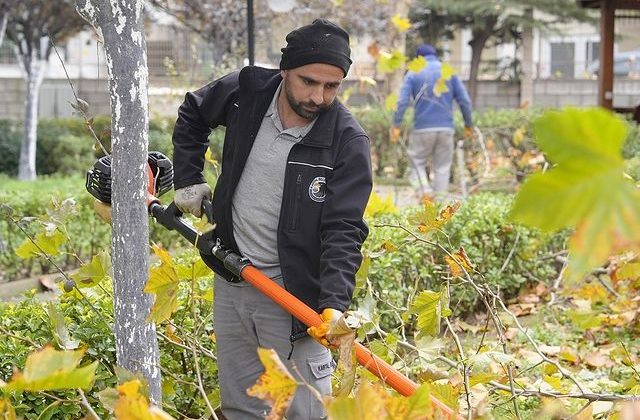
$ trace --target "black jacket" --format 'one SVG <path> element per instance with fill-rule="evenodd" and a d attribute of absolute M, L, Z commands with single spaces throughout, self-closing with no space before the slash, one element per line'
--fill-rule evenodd
<path fill-rule="evenodd" d="M 287 161 L 281 210 L 278 229 L 278 250 L 284 283 L 287 290 L 318 312 L 326 307 L 344 311 L 349 307 L 355 283 L 355 274 L 362 260 L 360 248 L 368 233 L 363 214 L 372 186 L 369 140 L 366 134 L 346 108 L 336 100 L 326 112 L 320 115 L 310 132 L 291 149 Z M 194 92 L 187 93 L 184 103 L 180 107 L 173 135 L 174 155 L 174 187 L 178 189 L 205 181 L 202 173 L 210 129 L 221 125 L 226 127 L 222 161 L 222 171 L 215 187 L 213 203 L 217 234 L 225 246 L 238 251 L 233 232 L 231 201 L 260 126 L 281 79 L 279 71 L 250 66 L 221 78 Z M 204 258 L 209 266 L 222 276 L 229 275 L 214 258 Z M 296 324 L 293 333 L 306 330 L 301 324 Z"/>

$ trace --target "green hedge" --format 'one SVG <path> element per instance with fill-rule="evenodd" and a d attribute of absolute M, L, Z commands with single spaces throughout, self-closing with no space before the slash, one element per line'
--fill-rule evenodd
<path fill-rule="evenodd" d="M 33 182 L 22 182 L 0 177 L 0 203 L 12 208 L 16 219 L 27 217 L 38 217 L 43 215 L 54 199 L 59 202 L 72 197 L 76 203 L 77 214 L 69 220 L 67 227 L 71 243 L 64 246 L 64 251 L 69 253 L 54 257 L 54 261 L 65 269 L 70 269 L 78 266 L 78 260 L 70 253 L 75 251 L 80 259 L 86 260 L 102 249 L 110 249 L 111 234 L 109 225 L 100 220 L 93 211 L 93 198 L 84 188 L 84 178 L 77 175 L 73 177 L 45 177 Z M 3 243 L 0 247 L 0 283 L 26 277 L 54 272 L 55 268 L 50 265 L 46 260 L 35 258 L 24 260 L 15 255 L 15 251 L 26 238 L 24 234 L 4 217 L 0 217 L 0 239 Z M 169 231 L 160 225 L 150 221 L 150 240 L 168 247 L 180 247 L 187 246 L 186 241 L 176 233 Z M 163 201 L 170 200 L 171 194 L 162 197 Z"/>
<path fill-rule="evenodd" d="M 57 173 L 62 175 L 83 172 L 100 153 L 84 121 L 78 118 L 42 119 L 38 125 L 37 172 L 41 175 Z M 538 168 L 527 167 L 522 158 L 526 152 L 536 150 L 532 135 L 532 121 L 544 111 L 540 108 L 520 109 L 489 110 L 474 113 L 474 122 L 485 135 L 485 140 L 493 144 L 497 151 L 511 160 L 515 175 L 519 179 Z M 389 130 L 393 113 L 378 106 L 351 107 L 353 114 L 371 138 L 372 153 L 376 175 L 404 178 L 407 168 L 406 154 L 400 145 L 389 143 Z M 17 174 L 22 128 L 19 122 L 0 119 L 0 172 L 13 176 Z M 172 152 L 171 137 L 175 118 L 153 118 L 149 124 L 149 150 L 158 150 L 171 156 Z M 631 122 L 631 130 L 623 152 L 625 159 L 640 156 L 640 127 Z M 110 118 L 103 116 L 95 117 L 92 124 L 95 133 L 110 151 Z M 214 158 L 220 161 L 224 130 L 215 130 L 209 138 Z M 454 113 L 457 138 L 462 138 L 462 120 L 458 111 Z M 469 151 L 480 153 L 478 142 L 466 143 Z M 412 115 L 410 109 L 403 122 L 405 130 L 411 125 Z M 523 129 L 521 138 L 513 139 L 517 129 Z M 393 173 L 386 173 L 384 168 L 393 168 Z"/>
<path fill-rule="evenodd" d="M 525 283 L 549 282 L 557 277 L 560 267 L 550 255 L 564 249 L 564 234 L 545 235 L 536 230 L 509 223 L 506 219 L 512 200 L 510 195 L 494 193 L 483 193 L 471 197 L 442 229 L 446 235 L 439 238 L 439 242 L 454 253 L 461 245 L 476 269 L 483 274 L 488 284 L 506 298 L 515 297 Z M 398 228 L 375 226 L 385 224 L 399 224 L 410 227 L 409 217 L 417 209 L 410 209 L 398 215 L 386 215 L 372 221 L 371 235 L 364 246 L 365 251 L 376 255 L 380 253 L 379 245 L 387 240 L 400 247 L 398 251 L 385 253 L 372 259 L 369 271 L 369 280 L 384 300 L 396 307 L 404 307 L 407 303 L 407 297 L 422 289 L 438 290 L 444 284 L 449 272 L 442 251 L 422 243 L 402 244 L 410 237 Z M 457 317 L 482 308 L 480 299 L 470 286 L 454 281 L 452 285 L 452 310 Z M 397 323 L 397 318 L 389 317 L 388 322 Z"/>
<path fill-rule="evenodd" d="M 41 119 L 38 124 L 37 141 L 36 168 L 38 175 L 68 175 L 83 174 L 102 153 L 100 148 L 83 120 L 79 118 L 66 118 L 62 119 Z M 22 133 L 22 124 L 13 120 L 0 119 L 0 174 L 17 176 Z M 161 151 L 171 158 L 173 150 L 171 140 L 174 122 L 174 118 L 160 118 L 149 121 L 149 150 Z M 107 150 L 111 150 L 110 121 L 109 117 L 95 117 L 92 124 L 93 129 L 103 145 Z M 214 158 L 220 160 L 224 130 L 215 130 L 210 137 L 211 147 Z"/>
<path fill-rule="evenodd" d="M 102 284 L 108 294 L 97 289 L 83 289 L 99 316 L 85 303 L 72 294 L 62 296 L 52 302 L 65 319 L 71 337 L 87 349 L 83 364 L 99 361 L 96 371 L 96 379 L 92 388 L 86 393 L 88 401 L 101 418 L 109 418 L 109 414 L 98 398 L 97 393 L 107 388 L 112 388 L 118 383 L 114 370 L 116 363 L 115 339 L 112 331 L 113 307 L 110 284 Z M 48 343 L 55 343 L 52 324 L 47 311 L 48 303 L 30 293 L 22 301 L 13 303 L 0 302 L 0 331 L 3 335 L 0 345 L 0 379 L 8 382 L 15 369 L 23 370 L 28 355 Z M 195 366 L 191 352 L 170 343 L 163 339 L 159 339 L 160 363 L 164 371 L 172 374 L 163 374 L 163 408 L 177 418 L 181 418 L 178 412 L 196 419 L 208 410 L 199 392 L 193 387 Z M 48 394 L 68 401 L 44 410 L 56 400 L 42 393 L 20 392 L 12 395 L 18 418 L 35 420 L 39 418 L 72 420 L 85 418 L 86 411 L 77 403 L 78 395 L 76 391 L 53 391 Z M 173 318 L 179 321 L 180 328 L 198 339 L 199 343 L 211 352 L 216 352 L 212 337 L 214 324 L 210 321 L 203 325 L 193 319 L 190 305 L 180 305 Z M 206 389 L 215 394 L 217 387 L 217 363 L 210 358 L 200 357 L 199 366 Z M 195 304 L 194 313 L 201 319 L 211 319 L 212 305 L 204 300 L 198 300 Z M 212 285 L 212 278 L 200 282 L 197 292 L 202 295 Z M 7 332 L 19 332 L 21 339 L 3 336 Z M 158 330 L 166 333 L 165 326 L 157 326 Z"/>

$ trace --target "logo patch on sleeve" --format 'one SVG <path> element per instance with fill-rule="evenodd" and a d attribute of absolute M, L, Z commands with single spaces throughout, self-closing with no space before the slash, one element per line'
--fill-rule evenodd
<path fill-rule="evenodd" d="M 308 189 L 309 197 L 315 202 L 324 202 L 326 197 L 326 184 L 325 177 L 316 177 L 310 184 Z"/>

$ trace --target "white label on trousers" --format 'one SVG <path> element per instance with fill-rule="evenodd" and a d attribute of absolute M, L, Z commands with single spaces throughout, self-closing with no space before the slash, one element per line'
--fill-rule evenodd
<path fill-rule="evenodd" d="M 325 377 L 329 375 L 335 370 L 336 364 L 333 359 L 324 357 L 320 360 L 309 360 L 308 362 L 312 372 L 316 379 L 320 379 Z"/>

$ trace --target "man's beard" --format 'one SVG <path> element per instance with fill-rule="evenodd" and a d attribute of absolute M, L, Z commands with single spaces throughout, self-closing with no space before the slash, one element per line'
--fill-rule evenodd
<path fill-rule="evenodd" d="M 310 121 L 314 119 L 329 108 L 330 104 L 326 105 L 317 106 L 312 102 L 299 102 L 294 98 L 293 94 L 290 90 L 288 85 L 287 80 L 284 80 L 284 86 L 287 99 L 290 106 L 298 116 Z M 313 110 L 306 109 L 304 107 L 312 109 Z"/>

